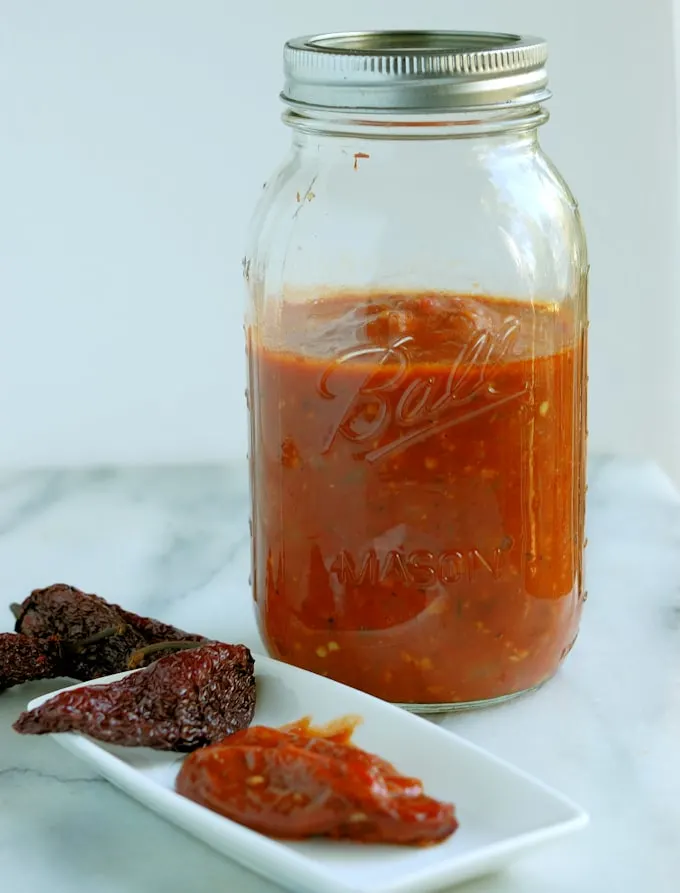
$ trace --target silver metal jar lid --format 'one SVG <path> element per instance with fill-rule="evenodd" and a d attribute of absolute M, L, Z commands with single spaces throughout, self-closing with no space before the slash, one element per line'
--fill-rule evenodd
<path fill-rule="evenodd" d="M 298 37 L 287 42 L 284 49 L 285 86 L 281 95 L 284 102 L 300 111 L 304 108 L 371 112 L 410 111 L 416 113 L 480 110 L 539 102 L 549 97 L 546 68 L 547 44 L 542 38 L 499 33 L 440 31 L 371 31 L 335 33 Z"/>

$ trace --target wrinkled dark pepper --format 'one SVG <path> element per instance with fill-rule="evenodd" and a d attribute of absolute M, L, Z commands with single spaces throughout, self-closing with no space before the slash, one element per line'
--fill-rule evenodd
<path fill-rule="evenodd" d="M 23 734 L 42 734 L 60 732 L 81 732 L 106 743 L 127 746 L 145 746 L 161 750 L 190 751 L 221 740 L 236 731 L 247 728 L 253 717 L 255 705 L 254 659 L 246 646 L 210 642 L 190 650 L 165 656 L 139 672 L 107 685 L 94 685 L 63 691 L 33 710 L 22 713 L 14 725 L 16 731 Z"/>
<path fill-rule="evenodd" d="M 0 691 L 28 680 L 54 678 L 60 675 L 60 644 L 54 637 L 38 640 L 23 635 L 12 633 L 2 633 L 0 637 Z"/>
<path fill-rule="evenodd" d="M 16 620 L 15 633 L 0 634 L 0 692 L 9 687 L 28 681 L 62 676 L 85 681 L 143 666 L 178 649 L 195 647 L 210 640 L 152 619 L 134 614 L 93 594 L 89 594 L 64 584 L 57 584 L 35 591 L 19 605 L 11 605 Z"/>

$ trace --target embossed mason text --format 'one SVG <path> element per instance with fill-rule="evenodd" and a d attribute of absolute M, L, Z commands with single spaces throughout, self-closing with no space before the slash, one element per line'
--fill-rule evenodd
<path fill-rule="evenodd" d="M 499 547 L 484 553 L 476 548 L 463 550 L 447 550 L 437 553 L 427 550 L 416 550 L 409 552 L 398 550 L 388 551 L 381 560 L 375 550 L 370 549 L 363 556 L 354 558 L 347 550 L 342 550 L 331 564 L 330 571 L 342 585 L 354 587 L 366 584 L 399 584 L 419 588 L 431 586 L 438 583 L 453 584 L 461 580 L 471 580 L 481 572 L 496 580 L 500 577 L 507 552 Z"/>

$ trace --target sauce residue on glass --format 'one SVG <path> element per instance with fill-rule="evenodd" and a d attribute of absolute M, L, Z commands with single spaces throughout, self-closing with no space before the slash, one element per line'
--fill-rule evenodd
<path fill-rule="evenodd" d="M 418 704 L 472 702 L 530 689 L 551 676 L 574 642 L 581 607 L 584 503 L 585 335 L 575 321 L 574 302 L 544 303 L 432 292 L 424 294 L 347 294 L 312 302 L 290 300 L 277 309 L 277 325 L 254 327 L 249 332 L 250 378 L 258 397 L 251 414 L 254 547 L 254 592 L 261 630 L 273 656 L 395 702 Z"/>
<path fill-rule="evenodd" d="M 217 744 L 195 751 L 184 760 L 175 786 L 179 793 L 233 820 L 272 837 L 298 839 L 321 836 L 365 843 L 388 843 L 423 846 L 441 841 L 450 836 L 458 826 L 453 806 L 426 796 L 419 780 L 402 775 L 386 760 L 355 747 L 349 740 L 359 720 L 355 717 L 342 718 L 324 727 L 314 727 L 308 717 L 280 728 L 255 726 L 234 734 Z"/>

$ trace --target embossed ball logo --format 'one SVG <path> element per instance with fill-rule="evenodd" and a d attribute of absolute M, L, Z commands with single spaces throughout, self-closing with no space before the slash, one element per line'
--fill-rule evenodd
<path fill-rule="evenodd" d="M 520 321 L 511 316 L 495 331 L 475 330 L 453 358 L 446 377 L 423 374 L 422 363 L 418 373 L 413 360 L 416 344 L 413 336 L 406 335 L 394 338 L 385 345 L 367 344 L 341 352 L 326 368 L 318 383 L 318 391 L 324 399 L 337 401 L 340 410 L 338 423 L 324 444 L 323 452 L 327 453 L 339 437 L 356 444 L 372 444 L 363 457 L 371 463 L 479 416 L 493 411 L 525 394 L 526 388 L 510 393 L 504 393 L 496 387 L 495 374 L 517 341 Z M 400 432 L 392 439 L 381 443 L 387 430 Z"/>

